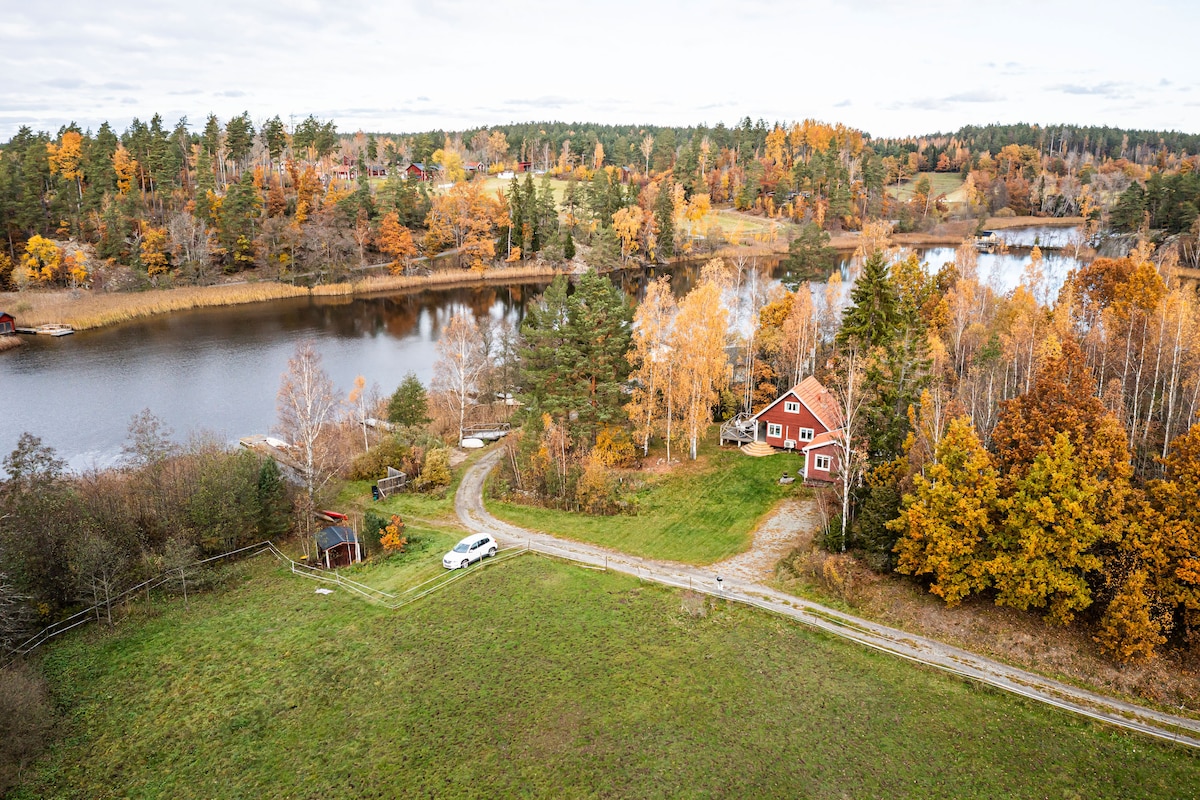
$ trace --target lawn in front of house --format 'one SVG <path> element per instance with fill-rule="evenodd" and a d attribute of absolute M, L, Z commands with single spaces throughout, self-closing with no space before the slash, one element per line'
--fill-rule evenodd
<path fill-rule="evenodd" d="M 798 483 L 780 486 L 778 480 L 785 471 L 794 476 L 803 472 L 803 457 L 796 454 L 778 454 L 761 458 L 748 457 L 735 448 L 720 448 L 712 443 L 702 447 L 700 462 L 683 461 L 662 472 L 648 470 L 627 475 L 625 480 L 645 482 L 634 494 L 636 513 L 611 516 L 597 516 L 506 502 L 490 501 L 486 506 L 495 516 L 514 524 L 570 539 L 606 546 L 634 555 L 698 565 L 713 564 L 749 548 L 755 528 L 780 499 L 808 491 Z"/>

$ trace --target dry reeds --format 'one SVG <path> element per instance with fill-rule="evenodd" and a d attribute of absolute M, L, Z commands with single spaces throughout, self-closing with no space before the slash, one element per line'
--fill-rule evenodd
<path fill-rule="evenodd" d="M 200 308 L 234 305 L 294 297 L 307 296 L 308 289 L 284 284 L 263 282 L 174 289 L 151 290 L 143 292 L 102 294 L 87 292 L 58 291 L 52 292 L 25 292 L 18 294 L 0 294 L 0 307 L 8 306 L 22 327 L 35 327 L 48 323 L 64 323 L 78 330 L 92 329 L 153 315 Z"/>
<path fill-rule="evenodd" d="M 482 271 L 467 270 L 439 271 L 426 274 L 404 275 L 377 275 L 354 281 L 316 286 L 312 290 L 313 296 L 334 296 L 364 294 L 477 284 L 481 282 L 515 282 L 551 278 L 564 271 L 545 264 L 535 264 L 515 267 L 495 268 Z"/>
<path fill-rule="evenodd" d="M 313 289 L 272 282 L 259 282 L 123 293 L 97 293 L 82 291 L 29 291 L 18 293 L 0 293 L 0 308 L 13 314 L 22 327 L 34 327 L 49 323 L 64 323 L 78 330 L 92 329 L 159 314 L 200 308 L 226 306 L 297 297 L 317 296 L 330 297 L 498 282 L 510 282 L 551 278 L 563 271 L 545 263 L 507 268 L 496 268 L 479 272 L 466 270 L 440 271 L 429 274 L 374 276 L 355 281 L 317 286 Z"/>
<path fill-rule="evenodd" d="M 20 347 L 23 343 L 18 337 L 14 335 L 0 337 L 0 352 L 2 352 Z"/>

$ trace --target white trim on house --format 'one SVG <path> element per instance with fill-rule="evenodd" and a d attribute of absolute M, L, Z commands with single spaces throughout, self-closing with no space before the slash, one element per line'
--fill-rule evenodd
<path fill-rule="evenodd" d="M 784 402 L 784 409 L 785 413 L 800 413 L 801 403 L 798 401 L 789 400 Z"/>
<path fill-rule="evenodd" d="M 800 427 L 798 430 L 797 440 L 805 442 L 811 442 L 815 435 L 815 432 L 813 428 Z"/>
<path fill-rule="evenodd" d="M 782 437 L 783 433 L 783 426 L 779 423 L 772 423 L 768 422 L 766 435 L 767 437 L 778 438 Z"/>
<path fill-rule="evenodd" d="M 832 462 L 832 457 L 828 455 L 819 454 L 814 456 L 814 469 L 821 471 L 828 472 L 831 470 Z"/>

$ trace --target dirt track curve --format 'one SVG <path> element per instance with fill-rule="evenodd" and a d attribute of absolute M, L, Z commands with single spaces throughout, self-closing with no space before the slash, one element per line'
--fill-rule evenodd
<path fill-rule="evenodd" d="M 503 546 L 523 545 L 536 552 L 615 570 L 670 586 L 698 591 L 763 608 L 857 643 L 980 682 L 1090 718 L 1162 739 L 1200 748 L 1200 720 L 1160 712 L 1061 683 L 937 641 L 865 620 L 729 574 L 718 585 L 716 568 L 706 568 L 636 557 L 598 546 L 566 540 L 506 523 L 490 515 L 483 506 L 482 493 L 485 477 L 503 454 L 499 449 L 484 456 L 467 471 L 455 496 L 457 516 L 470 531 L 492 533 Z"/>

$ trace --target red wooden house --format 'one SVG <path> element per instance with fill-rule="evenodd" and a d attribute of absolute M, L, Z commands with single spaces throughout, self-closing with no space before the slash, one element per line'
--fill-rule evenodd
<path fill-rule="evenodd" d="M 433 180 L 434 176 L 432 169 L 428 168 L 422 163 L 418 163 L 414 162 L 409 164 L 405 171 L 406 178 L 424 181 Z"/>
<path fill-rule="evenodd" d="M 15 321 L 14 317 L 7 313 L 0 311 L 0 335 L 9 335 L 15 333 Z"/>
<path fill-rule="evenodd" d="M 810 376 L 781 395 L 756 414 L 723 428 L 722 441 L 736 441 L 742 444 L 760 442 L 776 448 L 803 452 L 806 456 L 803 477 L 806 481 L 831 482 L 837 472 L 840 463 L 839 450 L 841 439 L 841 415 L 837 402 L 825 387 L 816 379 Z"/>

